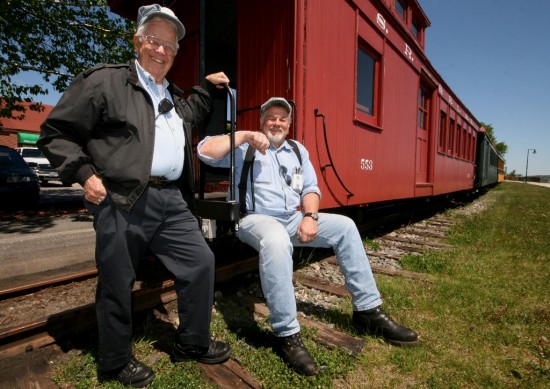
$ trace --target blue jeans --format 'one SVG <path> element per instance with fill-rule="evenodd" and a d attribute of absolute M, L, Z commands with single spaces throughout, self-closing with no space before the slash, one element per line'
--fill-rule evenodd
<path fill-rule="evenodd" d="M 333 248 L 340 267 L 345 277 L 345 284 L 352 297 L 353 310 L 361 311 L 377 307 L 382 303 L 360 235 L 355 224 L 350 218 L 340 215 L 324 213 L 319 214 L 317 237 L 312 242 L 304 244 L 297 241 L 296 230 L 303 218 L 302 212 L 297 212 L 288 218 L 282 218 L 257 214 L 250 214 L 241 220 L 237 234 L 238 239 L 259 251 L 259 272 L 262 289 L 270 312 L 270 320 L 275 335 L 280 337 L 293 335 L 301 330 L 297 318 L 297 310 L 292 280 L 293 268 L 293 247 L 314 247 Z"/>

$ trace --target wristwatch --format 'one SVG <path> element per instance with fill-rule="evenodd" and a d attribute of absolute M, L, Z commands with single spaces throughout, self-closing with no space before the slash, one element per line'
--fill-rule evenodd
<path fill-rule="evenodd" d="M 318 221 L 319 217 L 317 213 L 306 212 L 305 214 L 304 212 L 304 217 L 311 217 L 313 220 Z"/>

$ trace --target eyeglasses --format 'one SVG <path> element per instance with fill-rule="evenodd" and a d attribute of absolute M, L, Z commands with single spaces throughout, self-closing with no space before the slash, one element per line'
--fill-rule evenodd
<path fill-rule="evenodd" d="M 292 181 L 290 177 L 287 176 L 288 170 L 286 166 L 280 165 L 279 169 L 279 173 L 286 183 L 286 184 L 290 186 L 291 182 Z"/>
<path fill-rule="evenodd" d="M 167 54 L 171 55 L 175 55 L 179 49 L 179 45 L 177 44 L 173 44 L 151 35 L 145 35 L 147 36 L 142 36 L 150 47 L 154 50 L 156 50 L 161 46 L 162 46 Z"/>
<path fill-rule="evenodd" d="M 172 102 L 166 98 L 164 98 L 159 102 L 158 109 L 159 115 L 162 114 L 169 113 L 167 112 L 171 111 L 174 106 Z"/>

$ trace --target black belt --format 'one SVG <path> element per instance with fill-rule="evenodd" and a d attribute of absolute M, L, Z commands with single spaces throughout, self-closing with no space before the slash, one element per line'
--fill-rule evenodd
<path fill-rule="evenodd" d="M 169 180 L 164 177 L 152 176 L 150 176 L 148 181 L 148 185 L 152 187 L 159 188 L 165 188 L 174 184 L 174 181 Z"/>

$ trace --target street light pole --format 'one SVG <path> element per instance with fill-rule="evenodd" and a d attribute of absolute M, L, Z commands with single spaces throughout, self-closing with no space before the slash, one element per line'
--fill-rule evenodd
<path fill-rule="evenodd" d="M 533 151 L 533 154 L 536 154 L 536 149 L 528 149 L 527 154 L 526 171 L 524 181 L 525 184 L 527 182 L 528 168 L 529 152 L 532 151 Z"/>

